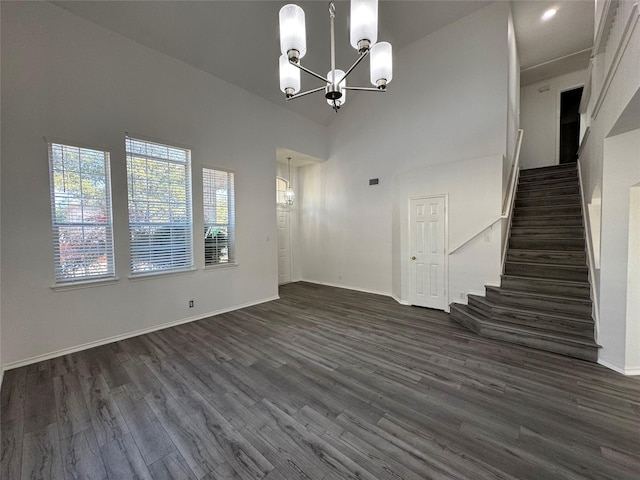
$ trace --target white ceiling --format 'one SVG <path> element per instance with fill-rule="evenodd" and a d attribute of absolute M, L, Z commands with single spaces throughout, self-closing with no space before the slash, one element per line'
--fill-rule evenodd
<path fill-rule="evenodd" d="M 512 2 L 514 21 L 520 61 L 522 86 L 563 74 L 586 68 L 590 59 L 594 33 L 594 2 L 589 0 L 558 1 L 538 0 L 518 0 Z M 542 14 L 549 8 L 557 8 L 557 13 L 553 18 L 546 22 L 541 19 Z"/>
<path fill-rule="evenodd" d="M 335 114 L 318 94 L 286 102 L 279 89 L 277 64 L 279 55 L 278 11 L 288 0 L 237 1 L 54 1 L 56 5 L 144 45 L 211 74 L 324 125 L 329 124 Z M 514 21 L 522 70 L 531 77 L 550 76 L 567 68 L 567 61 L 550 62 L 555 59 L 586 50 L 592 46 L 594 0 L 513 0 Z M 483 0 L 398 1 L 379 0 L 379 39 L 391 42 L 395 51 L 436 30 L 491 3 Z M 305 9 L 307 32 L 307 54 L 303 60 L 306 66 L 324 76 L 329 68 L 329 21 L 326 0 L 296 2 Z M 337 0 L 336 7 L 337 66 L 346 70 L 357 56 L 349 44 L 348 31 L 349 1 Z M 350 84 L 368 86 L 368 69 L 360 67 L 352 73 Z M 559 9 L 555 18 L 545 24 L 540 21 L 540 14 L 552 4 Z M 572 69 L 586 68 L 589 54 L 587 50 L 585 58 L 573 58 Z M 319 86 L 313 78 L 303 75 L 303 89 Z M 359 94 L 351 91 L 350 96 Z"/>

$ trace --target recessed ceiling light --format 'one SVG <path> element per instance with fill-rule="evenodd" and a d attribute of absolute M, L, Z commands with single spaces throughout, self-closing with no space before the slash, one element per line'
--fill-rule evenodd
<path fill-rule="evenodd" d="M 552 18 L 557 13 L 557 9 L 553 8 L 550 8 L 543 13 L 542 17 L 541 17 L 543 21 L 546 21 Z"/>

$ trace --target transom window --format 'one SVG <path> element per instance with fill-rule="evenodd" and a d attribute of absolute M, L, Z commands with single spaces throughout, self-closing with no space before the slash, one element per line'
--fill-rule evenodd
<path fill-rule="evenodd" d="M 49 154 L 50 178 L 55 274 L 56 283 L 63 283 L 115 277 L 112 231 L 112 220 L 109 152 L 50 142 L 48 146 Z"/>
<path fill-rule="evenodd" d="M 191 157 L 190 150 L 148 141 L 126 137 L 126 147 L 128 182 L 129 228 L 131 251 L 131 269 L 132 275 L 187 269 L 193 267 L 192 216 L 191 203 Z"/>
<path fill-rule="evenodd" d="M 276 203 L 286 205 L 286 191 L 289 186 L 289 182 L 285 179 L 281 177 L 276 177 Z"/>
<path fill-rule="evenodd" d="M 205 266 L 221 264 L 235 263 L 235 207 L 234 172 L 204 167 L 203 173 L 204 234 L 205 254 Z"/>

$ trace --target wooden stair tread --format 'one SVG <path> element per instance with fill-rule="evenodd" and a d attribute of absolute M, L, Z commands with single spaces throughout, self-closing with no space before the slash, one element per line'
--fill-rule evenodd
<path fill-rule="evenodd" d="M 576 262 L 581 262 L 580 265 L 585 264 L 586 266 L 586 252 L 578 250 L 550 250 L 515 248 L 510 248 L 507 254 L 507 262 L 513 257 L 514 261 L 521 260 L 537 263 L 546 260 L 555 262 L 561 260 L 572 260 Z"/>
<path fill-rule="evenodd" d="M 578 193 L 572 193 L 574 194 L 560 195 L 550 195 L 544 198 L 556 198 L 561 199 L 559 200 L 565 199 L 568 197 L 574 197 L 578 199 L 580 198 L 580 194 Z M 518 200 L 517 193 L 516 195 L 516 201 Z"/>
<path fill-rule="evenodd" d="M 542 267 L 555 268 L 565 268 L 575 270 L 588 270 L 588 266 L 568 264 L 554 263 L 551 264 L 547 263 L 525 262 L 519 261 L 512 261 L 508 260 L 504 263 L 518 265 L 528 265 L 532 267 L 537 269 Z M 527 278 L 526 276 L 522 276 L 520 277 Z"/>
<path fill-rule="evenodd" d="M 569 225 L 565 226 L 562 225 L 558 226 L 550 226 L 546 227 L 540 226 L 532 226 L 534 227 L 526 226 L 516 226 L 512 227 L 512 230 L 517 230 L 537 232 L 543 231 L 544 232 L 551 232 L 556 230 L 565 231 L 567 230 L 572 231 L 577 231 L 583 234 L 584 230 L 582 226 L 573 226 Z"/>
<path fill-rule="evenodd" d="M 554 284 L 558 284 L 558 286 L 579 287 L 590 287 L 589 281 L 581 281 L 558 279 L 549 279 L 543 283 Z M 532 278 L 527 276 L 517 275 L 513 275 L 505 274 L 501 277 L 506 277 L 514 279 L 525 280 L 529 280 Z M 535 277 L 536 282 L 541 280 L 539 277 Z"/>
<path fill-rule="evenodd" d="M 566 164 L 562 164 L 547 166 L 530 168 L 521 170 L 519 175 L 531 176 L 536 175 L 542 172 L 546 173 L 556 171 L 558 172 L 573 171 L 577 170 L 575 163 L 568 163 Z"/>
<path fill-rule="evenodd" d="M 568 207 L 565 205 L 548 205 L 526 206 L 514 206 L 514 218 L 523 218 L 528 217 L 535 218 L 549 216 L 553 216 L 557 214 L 564 214 L 568 216 L 581 215 L 581 205 L 577 204 Z M 571 211 L 571 213 L 567 213 L 567 211 Z"/>
<path fill-rule="evenodd" d="M 535 188 L 539 186 L 550 186 L 562 184 L 569 184 L 578 183 L 579 179 L 577 174 L 564 174 L 560 176 L 556 176 L 548 174 L 540 174 L 536 176 L 520 177 L 518 185 L 518 189 L 521 191 L 525 191 L 531 188 Z"/>
<path fill-rule="evenodd" d="M 510 324 L 506 322 L 496 321 L 487 318 L 483 318 L 471 310 L 467 305 L 457 304 L 453 304 L 452 307 L 461 310 L 471 317 L 476 321 L 484 326 L 489 326 L 493 328 L 514 333 L 526 332 L 527 334 L 537 336 L 543 339 L 551 341 L 559 341 L 565 344 L 579 345 L 588 347 L 599 348 L 602 347 L 592 340 L 586 338 L 565 333 L 525 326 L 518 324 Z"/>
<path fill-rule="evenodd" d="M 535 237 L 519 236 L 510 236 L 509 243 L 509 248 L 524 250 L 551 251 L 565 250 L 575 252 L 582 252 L 585 248 L 585 237 L 561 237 L 546 235 L 540 235 Z"/>
<path fill-rule="evenodd" d="M 484 288 L 488 290 L 498 291 L 507 295 L 532 298 L 541 298 L 545 300 L 547 299 L 555 301 L 563 301 L 580 304 L 591 305 L 592 303 L 591 299 L 566 296 L 553 294 L 541 293 L 529 291 L 521 291 L 489 286 Z"/>
<path fill-rule="evenodd" d="M 558 313 L 524 307 L 516 307 L 495 303 L 485 297 L 474 295 L 468 295 L 469 298 L 473 298 L 474 301 L 482 304 L 491 309 L 497 309 L 516 314 L 521 313 L 525 315 L 534 315 L 544 317 L 550 319 L 556 319 L 568 322 L 593 325 L 593 319 L 589 319 L 584 316 L 570 314 L 563 312 Z"/>
<path fill-rule="evenodd" d="M 536 186 L 540 188 L 535 188 L 519 189 L 519 193 L 525 193 L 542 192 L 549 193 L 549 196 L 554 196 L 553 193 L 557 196 L 572 195 L 576 195 L 576 192 L 566 193 L 558 193 L 564 190 L 574 190 L 580 187 L 577 182 L 572 182 L 565 184 L 550 184 L 540 185 L 533 183 L 529 185 L 531 187 Z"/>
<path fill-rule="evenodd" d="M 534 217 L 537 219 L 542 219 L 565 218 L 578 218 L 582 219 L 582 215 L 577 213 L 554 213 L 556 214 L 551 214 L 541 215 Z M 519 207 L 522 208 L 540 208 L 538 207 Z M 518 216 L 518 217 L 519 219 L 524 217 Z"/>

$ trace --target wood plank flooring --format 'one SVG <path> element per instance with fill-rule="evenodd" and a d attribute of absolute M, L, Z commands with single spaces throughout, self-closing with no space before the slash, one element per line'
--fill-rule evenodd
<path fill-rule="evenodd" d="M 595 364 L 478 337 L 452 322 L 446 313 L 399 305 L 391 298 L 305 283 L 282 286 L 279 300 L 5 372 L 1 395 L 1 479 L 263 479 L 267 480 L 408 479 L 573 479 L 640 479 L 640 379 L 622 376 Z"/>

